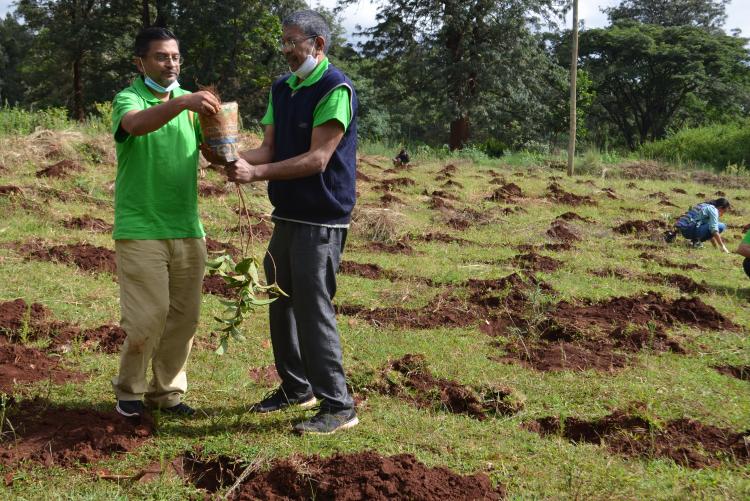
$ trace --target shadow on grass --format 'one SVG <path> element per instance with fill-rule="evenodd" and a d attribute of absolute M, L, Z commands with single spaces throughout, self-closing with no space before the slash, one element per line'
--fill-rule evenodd
<path fill-rule="evenodd" d="M 750 301 L 750 285 L 747 287 L 735 287 L 727 286 L 720 284 L 707 284 L 708 288 L 714 292 L 720 294 Z"/>
<path fill-rule="evenodd" d="M 196 416 L 188 418 L 180 418 L 157 412 L 155 417 L 158 433 L 167 435 L 189 437 L 199 437 L 239 431 L 248 433 L 291 432 L 293 425 L 312 416 L 312 411 L 307 412 L 299 410 L 268 414 L 262 414 L 252 413 L 247 410 L 249 406 L 244 404 L 232 407 L 196 407 Z"/>

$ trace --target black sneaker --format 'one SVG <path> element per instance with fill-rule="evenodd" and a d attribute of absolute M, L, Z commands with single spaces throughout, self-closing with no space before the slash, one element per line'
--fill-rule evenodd
<path fill-rule="evenodd" d="M 677 233 L 674 231 L 669 230 L 664 232 L 663 236 L 666 243 L 671 243 L 676 239 Z"/>
<path fill-rule="evenodd" d="M 178 416 L 182 416 L 186 417 L 193 416 L 196 411 L 191 407 L 184 403 L 180 403 L 176 405 L 171 407 L 161 408 L 160 410 L 165 413 Z"/>
<path fill-rule="evenodd" d="M 308 420 L 299 423 L 294 426 L 294 430 L 300 434 L 308 434 L 327 435 L 356 426 L 359 422 L 354 408 L 338 411 L 320 410 L 315 416 Z"/>
<path fill-rule="evenodd" d="M 143 402 L 139 400 L 132 401 L 130 400 L 117 400 L 116 411 L 120 414 L 126 417 L 139 417 L 143 415 L 145 411 L 145 408 Z"/>
<path fill-rule="evenodd" d="M 296 397 L 288 398 L 284 390 L 280 387 L 268 393 L 260 402 L 250 406 L 250 412 L 261 413 L 267 413 L 281 410 L 290 406 L 298 406 L 301 408 L 306 409 L 314 406 L 318 402 L 311 392 L 301 397 Z"/>

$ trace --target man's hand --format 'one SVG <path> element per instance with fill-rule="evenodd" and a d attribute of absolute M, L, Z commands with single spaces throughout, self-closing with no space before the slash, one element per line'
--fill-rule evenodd
<path fill-rule="evenodd" d="M 240 159 L 227 165 L 225 169 L 229 180 L 241 184 L 253 182 L 259 179 L 256 174 L 255 167 L 243 159 L 241 157 Z"/>
<path fill-rule="evenodd" d="M 186 108 L 196 113 L 206 115 L 212 115 L 216 113 L 220 110 L 220 102 L 213 94 L 207 91 L 201 91 L 184 95 L 177 99 L 183 99 Z"/>

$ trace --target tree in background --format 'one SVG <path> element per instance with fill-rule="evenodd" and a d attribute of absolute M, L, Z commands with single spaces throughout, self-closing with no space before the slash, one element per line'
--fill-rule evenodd
<path fill-rule="evenodd" d="M 5 18 L 0 20 L 0 106 L 5 104 L 17 105 L 23 101 L 25 94 L 25 89 L 20 71 L 22 62 L 31 44 L 31 36 L 23 25 L 19 24 L 15 16 L 7 14 Z"/>
<path fill-rule="evenodd" d="M 637 21 L 644 24 L 653 24 L 663 26 L 694 26 L 714 31 L 723 29 L 726 19 L 726 7 L 732 0 L 624 0 L 618 5 L 603 10 L 608 14 L 611 25 L 626 20 Z"/>

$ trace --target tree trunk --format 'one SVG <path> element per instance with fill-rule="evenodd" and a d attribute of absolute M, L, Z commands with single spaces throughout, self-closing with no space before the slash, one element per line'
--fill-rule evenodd
<path fill-rule="evenodd" d="M 142 26 L 144 28 L 151 26 L 149 0 L 142 0 L 142 14 L 141 12 Z"/>
<path fill-rule="evenodd" d="M 468 116 L 464 115 L 453 120 L 450 125 L 450 129 L 449 146 L 450 150 L 462 149 L 467 143 L 469 136 L 469 121 Z"/>
<path fill-rule="evenodd" d="M 73 96 L 74 100 L 73 107 L 73 117 L 79 121 L 83 121 L 85 118 L 85 112 L 83 98 L 82 70 L 82 55 L 79 53 L 73 63 Z"/>

